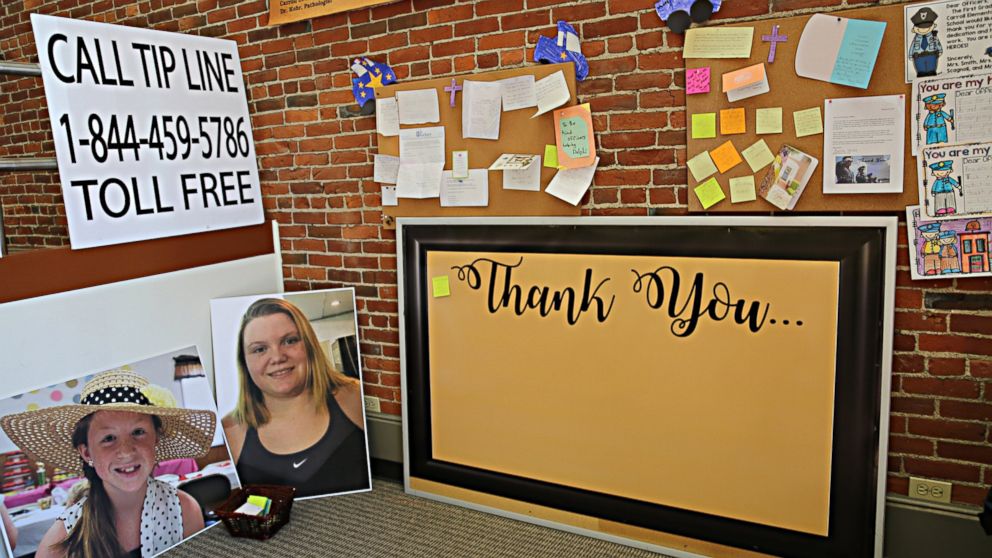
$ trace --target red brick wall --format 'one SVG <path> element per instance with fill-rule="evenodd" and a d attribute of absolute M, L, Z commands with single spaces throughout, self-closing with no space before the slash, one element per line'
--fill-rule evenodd
<path fill-rule="evenodd" d="M 669 214 L 686 212 L 686 170 L 675 161 L 685 161 L 685 121 L 681 37 L 668 33 L 652 10 L 653 0 L 600 0 L 573 2 L 546 0 L 401 0 L 387 5 L 271 28 L 266 26 L 266 1 L 206 0 L 6 1 L 0 11 L 0 56 L 9 61 L 37 61 L 27 14 L 37 12 L 237 40 L 247 81 L 267 216 L 280 221 L 287 289 L 301 290 L 348 285 L 357 287 L 366 388 L 390 415 L 400 412 L 395 234 L 382 228 L 379 188 L 371 180 L 376 138 L 374 117 L 340 117 L 341 109 L 351 104 L 349 58 L 363 54 L 389 63 L 402 81 L 529 64 L 538 35 L 553 35 L 556 19 L 567 19 L 578 28 L 592 73 L 579 87 L 579 99 L 593 103 L 601 166 L 582 212 L 594 215 L 645 215 L 653 208 Z M 910 282 L 903 231 L 899 259 L 889 473 L 889 491 L 906 494 L 909 474 L 954 482 L 953 500 L 977 504 L 992 478 L 992 279 L 963 279 Z M 55 173 L 0 174 L 0 197 L 12 249 L 67 244 L 65 219 Z M 39 78 L 1 78 L 0 156 L 54 155 Z M 835 0 L 728 0 L 717 20 L 758 19 L 870 3 Z"/>

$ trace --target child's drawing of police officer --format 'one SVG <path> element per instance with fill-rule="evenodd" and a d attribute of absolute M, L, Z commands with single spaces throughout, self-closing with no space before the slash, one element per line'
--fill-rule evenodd
<path fill-rule="evenodd" d="M 962 187 L 959 182 L 950 176 L 953 171 L 952 161 L 947 160 L 938 162 L 929 165 L 935 179 L 931 187 L 931 191 L 934 201 L 934 209 L 936 215 L 956 214 L 956 209 L 955 188 L 959 195 L 963 196 L 963 192 Z"/>
<path fill-rule="evenodd" d="M 954 121 L 953 115 L 947 113 L 942 110 L 945 105 L 945 93 L 934 94 L 923 99 L 926 108 L 929 113 L 924 121 L 924 128 L 926 131 L 926 142 L 928 145 L 933 144 L 948 143 L 947 124 L 950 123 L 953 127 Z"/>
<path fill-rule="evenodd" d="M 941 231 L 938 236 L 938 242 L 940 246 L 939 252 L 940 258 L 941 274 L 959 273 L 961 272 L 956 245 L 956 233 L 949 230 L 947 231 Z"/>
<path fill-rule="evenodd" d="M 942 46 L 938 38 L 935 23 L 938 15 L 929 7 L 925 7 L 918 10 L 910 19 L 914 26 L 912 30 L 914 34 L 909 50 L 909 57 L 913 64 L 918 77 L 936 76 L 937 72 L 938 61 L 943 51 Z"/>
<path fill-rule="evenodd" d="M 930 223 L 919 227 L 920 232 L 923 242 L 921 249 L 921 253 L 923 260 L 924 275 L 935 275 L 939 274 L 941 269 L 940 246 L 938 239 L 940 231 L 940 223 Z"/>

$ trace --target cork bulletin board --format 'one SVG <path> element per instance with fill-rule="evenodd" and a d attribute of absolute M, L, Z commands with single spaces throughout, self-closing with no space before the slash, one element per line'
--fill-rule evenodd
<path fill-rule="evenodd" d="M 880 556 L 887 408 L 895 218 L 681 218 L 636 219 L 399 219 L 401 336 L 407 491 L 530 520 L 552 521 L 562 526 L 711 556 Z"/>
<path fill-rule="evenodd" d="M 537 108 L 523 109 L 501 113 L 500 140 L 468 139 L 462 138 L 462 90 L 456 94 L 455 108 L 450 106 L 450 93 L 443 89 L 451 83 L 451 78 L 399 83 L 376 88 L 376 98 L 394 97 L 397 91 L 404 91 L 434 88 L 438 91 L 440 123 L 413 125 L 400 125 L 401 129 L 432 126 L 445 126 L 446 170 L 451 170 L 451 150 L 469 150 L 469 167 L 473 169 L 487 168 L 503 153 L 537 154 L 543 157 L 545 146 L 556 144 L 553 111 L 531 119 Z M 579 208 L 543 192 L 558 170 L 545 167 L 541 171 L 541 192 L 502 189 L 502 171 L 489 171 L 489 205 L 485 207 L 441 207 L 438 198 L 421 199 L 399 198 L 397 206 L 383 206 L 383 218 L 386 226 L 393 226 L 393 218 L 405 216 L 575 216 L 580 214 Z M 575 106 L 576 83 L 573 63 L 545 65 L 529 65 L 522 68 L 464 75 L 453 78 L 459 86 L 466 80 L 488 82 L 525 75 L 533 75 L 539 80 L 560 70 L 564 73 L 571 99 L 562 107 Z M 399 156 L 399 138 L 377 135 L 380 154 Z"/>
<path fill-rule="evenodd" d="M 905 83 L 904 69 L 907 49 L 903 45 L 903 5 L 886 6 L 833 12 L 828 15 L 854 19 L 883 21 L 887 24 L 868 90 L 799 77 L 795 70 L 795 57 L 800 37 L 810 15 L 733 24 L 727 27 L 755 27 L 750 59 L 685 59 L 685 69 L 710 66 L 711 70 L 711 93 L 686 95 L 687 115 L 699 113 L 718 113 L 722 109 L 743 107 L 746 111 L 747 133 L 706 139 L 693 139 L 687 129 L 687 157 L 713 149 L 730 139 L 739 152 L 763 138 L 774 154 L 782 144 L 789 144 L 819 159 L 819 164 L 793 211 L 802 212 L 873 211 L 903 211 L 906 206 L 918 204 L 916 162 L 911 150 L 912 103 L 910 96 L 911 86 Z M 906 94 L 904 185 L 902 194 L 824 194 L 822 185 L 823 165 L 833 168 L 832 164 L 823 160 L 823 134 L 796 138 L 792 112 L 820 106 L 822 115 L 825 99 Z M 732 103 L 721 90 L 721 76 L 725 73 L 765 61 L 770 92 Z M 755 135 L 756 108 L 782 107 L 782 134 Z M 778 210 L 759 196 L 755 201 L 731 204 L 729 198 L 711 207 L 708 212 L 765 212 Z M 761 35 L 771 34 L 773 25 L 779 25 L 779 34 L 788 35 L 788 41 L 778 43 L 775 61 L 767 64 L 769 43 L 761 41 Z M 725 173 L 716 175 L 722 187 L 727 193 L 729 178 L 749 175 L 752 171 L 745 162 Z M 689 211 L 698 212 L 704 210 L 692 190 L 698 183 L 689 173 Z M 760 183 L 769 167 L 765 167 L 755 174 L 756 185 Z"/>

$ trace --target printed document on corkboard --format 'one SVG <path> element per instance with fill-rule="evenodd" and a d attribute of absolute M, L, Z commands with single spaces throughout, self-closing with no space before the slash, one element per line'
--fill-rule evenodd
<path fill-rule="evenodd" d="M 446 296 L 427 296 L 432 459 L 633 499 L 822 536 L 828 535 L 839 285 L 838 262 L 602 255 L 428 251 L 426 276 L 449 278 Z"/>

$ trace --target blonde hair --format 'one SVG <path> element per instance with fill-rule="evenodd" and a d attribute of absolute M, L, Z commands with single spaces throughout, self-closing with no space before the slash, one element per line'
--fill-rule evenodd
<path fill-rule="evenodd" d="M 290 318 L 299 332 L 307 354 L 307 368 L 305 389 L 309 394 L 318 411 L 327 410 L 327 395 L 336 393 L 337 388 L 356 384 L 357 380 L 344 375 L 331 364 L 330 360 L 321 346 L 309 321 L 295 305 L 282 299 L 266 298 L 255 301 L 247 310 L 242 319 L 238 335 L 237 357 L 240 385 L 238 401 L 233 413 L 233 418 L 240 423 L 257 428 L 267 423 L 270 418 L 269 412 L 264 402 L 264 395 L 250 377 L 245 356 L 244 332 L 247 326 L 254 319 L 275 314 L 284 314 Z"/>

